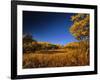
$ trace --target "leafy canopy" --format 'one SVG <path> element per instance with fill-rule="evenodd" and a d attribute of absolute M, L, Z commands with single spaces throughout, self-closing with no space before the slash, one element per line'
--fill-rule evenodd
<path fill-rule="evenodd" d="M 71 17 L 71 21 L 73 21 L 73 23 L 70 29 L 70 31 L 74 37 L 78 40 L 88 40 L 89 38 L 89 19 L 90 21 L 89 17 L 90 18 L 89 14 L 76 14 L 72 16 Z"/>

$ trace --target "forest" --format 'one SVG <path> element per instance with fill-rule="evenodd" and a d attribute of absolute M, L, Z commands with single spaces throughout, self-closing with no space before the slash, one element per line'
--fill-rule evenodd
<path fill-rule="evenodd" d="M 89 14 L 81 14 L 77 13 L 79 14 L 75 14 L 70 17 L 70 18 L 73 23 L 70 27 L 70 29 L 69 30 L 71 35 L 74 36 L 75 39 L 77 39 L 77 42 L 70 42 L 64 45 L 58 44 L 54 44 L 49 42 L 43 41 L 45 42 L 41 42 L 36 40 L 35 39 L 31 34 L 24 34 L 23 39 L 23 68 L 36 68 L 53 67 L 65 67 L 66 65 L 66 67 L 70 66 L 68 67 L 75 66 L 84 66 L 89 65 L 89 54 L 90 56 L 89 51 Z"/>

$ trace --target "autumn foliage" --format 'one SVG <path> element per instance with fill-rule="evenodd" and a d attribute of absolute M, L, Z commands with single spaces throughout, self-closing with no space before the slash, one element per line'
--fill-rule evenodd
<path fill-rule="evenodd" d="M 72 16 L 71 15 L 71 20 L 73 23 L 69 30 L 74 37 L 78 40 L 80 41 L 76 42 L 71 42 L 66 44 L 66 45 L 54 44 L 47 42 L 39 42 L 34 39 L 30 34 L 27 34 L 23 36 L 23 68 L 34 68 L 51 67 L 56 67 L 73 66 L 84 66 L 89 65 L 89 54 L 90 56 L 89 51 L 89 19 L 90 21 L 89 17 L 91 17 L 87 14 L 76 14 Z"/>
<path fill-rule="evenodd" d="M 23 43 L 23 53 L 28 53 L 37 51 L 48 50 L 52 50 L 61 48 L 61 46 L 56 44 L 52 44 L 47 42 L 37 42 L 37 41 L 32 39 L 32 38 L 29 37 L 30 35 L 27 36 L 22 39 L 24 40 Z"/>
<path fill-rule="evenodd" d="M 71 26 L 70 31 L 75 38 L 79 40 L 83 40 L 86 39 L 84 40 L 89 39 L 89 19 L 90 21 L 89 17 L 91 17 L 87 14 L 75 14 L 77 15 L 73 15 L 71 18 L 72 22 L 73 20 L 73 25 Z"/>

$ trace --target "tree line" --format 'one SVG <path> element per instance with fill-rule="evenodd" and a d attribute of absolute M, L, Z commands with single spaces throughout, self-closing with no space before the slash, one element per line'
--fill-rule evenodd
<path fill-rule="evenodd" d="M 33 52 L 41 50 L 50 50 L 57 49 L 61 48 L 61 45 L 53 44 L 46 42 L 39 42 L 34 39 L 33 38 L 31 34 L 25 34 L 23 38 L 23 51 L 24 53 L 29 52 Z"/>

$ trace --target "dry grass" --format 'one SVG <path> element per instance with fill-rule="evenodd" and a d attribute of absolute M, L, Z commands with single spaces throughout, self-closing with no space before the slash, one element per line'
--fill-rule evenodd
<path fill-rule="evenodd" d="M 87 49 L 80 47 L 82 48 L 76 48 L 78 49 L 74 48 L 76 49 L 72 48 L 57 49 L 55 50 L 41 51 L 37 51 L 33 53 L 24 53 L 23 56 L 23 68 L 38 68 L 42 67 L 40 68 L 45 67 L 57 67 L 72 66 L 82 66 L 89 65 L 89 51 L 87 51 Z"/>

